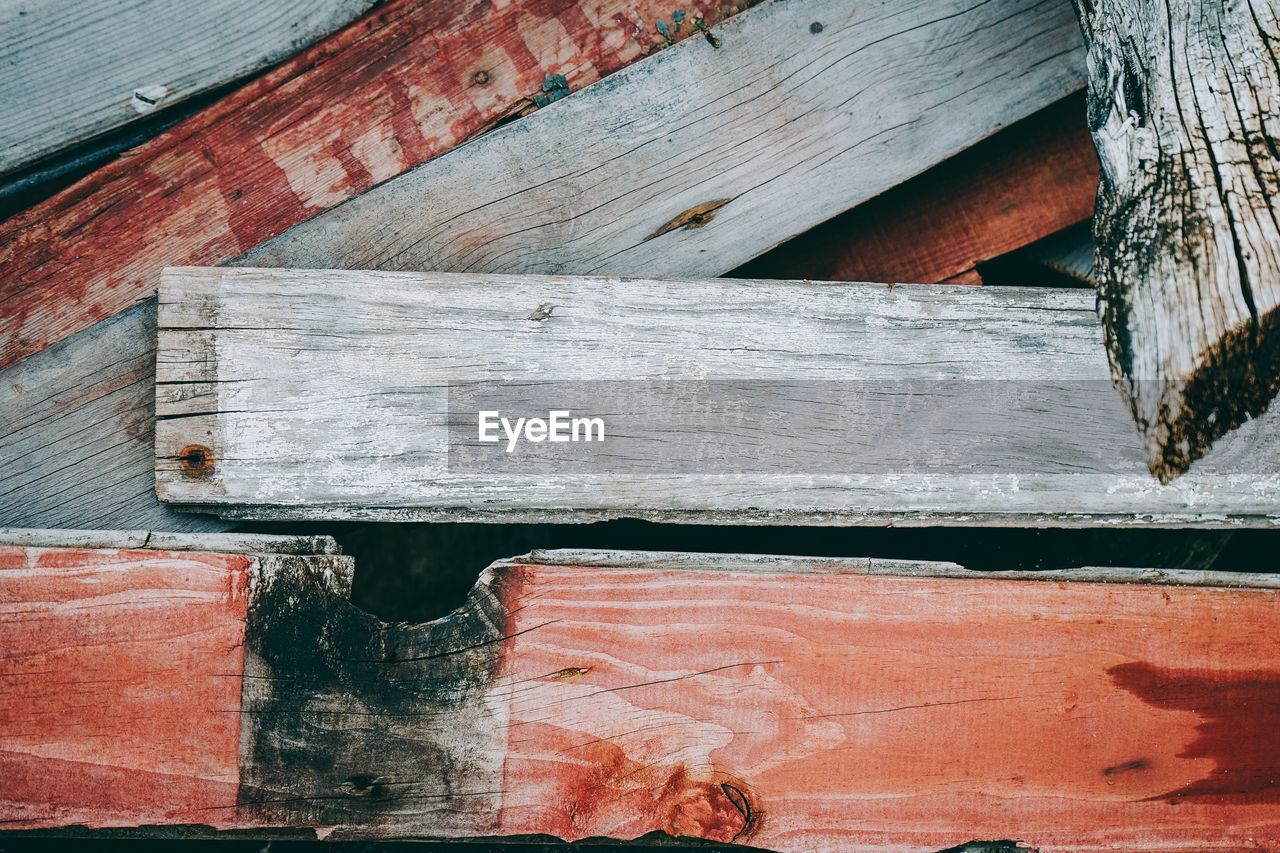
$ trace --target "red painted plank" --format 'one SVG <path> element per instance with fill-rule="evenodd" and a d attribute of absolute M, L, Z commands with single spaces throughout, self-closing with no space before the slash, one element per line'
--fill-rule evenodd
<path fill-rule="evenodd" d="M 239 776 L 238 757 L 244 631 L 249 557 L 219 554 L 0 547 L 0 780 L 0 810 L 6 830 L 72 825 L 131 826 L 151 823 L 229 825 L 234 819 Z"/>
<path fill-rule="evenodd" d="M 1016 838 L 1042 850 L 1206 850 L 1280 846 L 1280 762 L 1273 733 L 1280 722 L 1280 663 L 1274 638 L 1280 627 L 1275 591 L 990 580 L 771 573 L 740 574 L 536 565 L 522 568 L 513 635 L 497 693 L 510 702 L 502 833 L 548 833 L 567 839 L 664 831 L 781 850 L 941 850 L 973 839 Z"/>
<path fill-rule="evenodd" d="M 382 8 L 53 197 L 0 225 L 0 368 L 25 357 L 153 295 L 163 265 L 220 264 L 308 217 L 449 149 L 505 117 L 529 109 L 547 74 L 562 74 L 574 91 L 646 55 L 661 41 L 654 24 L 663 18 L 676 39 L 696 34 L 692 21 L 700 13 L 712 24 L 733 10 L 710 0 L 682 3 L 686 16 L 678 35 L 670 18 L 677 7 L 655 0 L 520 0 L 502 5 L 479 0 L 399 0 Z"/>

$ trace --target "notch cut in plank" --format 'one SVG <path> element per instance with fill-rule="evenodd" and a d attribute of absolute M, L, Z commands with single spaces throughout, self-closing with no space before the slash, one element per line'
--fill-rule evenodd
<path fill-rule="evenodd" d="M 857 7 L 835 0 L 804 3 L 765 2 L 718 26 L 719 49 L 695 38 L 676 46 L 293 227 L 244 256 L 242 265 L 592 274 L 718 276 L 787 239 L 911 177 L 996 131 L 1077 90 L 1081 74 L 1078 24 L 1061 4 L 1039 0 L 924 0 Z"/>
<path fill-rule="evenodd" d="M 10 828 L 137 826 L 154 836 L 191 831 L 183 822 L 224 829 L 309 828 L 328 838 L 528 836 L 633 838 L 654 831 L 786 851 L 868 850 L 925 853 L 981 838 L 1015 837 L 1040 850 L 1228 850 L 1280 844 L 1280 758 L 1273 746 L 1280 604 L 1276 576 L 1080 569 L 1017 579 L 936 563 L 626 552 L 538 552 L 492 564 L 458 612 L 430 624 L 383 623 L 351 606 L 340 581 L 343 558 L 0 547 L 0 634 L 13 653 L 1 661 L 0 734 L 8 783 L 0 815 Z M 69 691 L 94 694 L 108 711 L 77 727 L 45 710 Z M 153 685 L 181 672 L 183 691 L 129 691 L 129 678 L 144 671 Z M 86 679 L 96 655 L 127 655 L 113 679 Z M 190 730 L 217 749 L 161 748 Z M 122 593 L 77 611 L 87 584 Z M 173 652 L 173 626 L 183 625 L 184 669 Z M 52 698 L 44 685 L 51 675 L 72 682 Z M 149 608 L 143 590 L 167 594 Z"/>
<path fill-rule="evenodd" d="M 214 268 L 167 269 L 162 285 L 157 380 L 156 487 L 161 501 L 238 518 L 580 522 L 619 517 L 697 523 L 1273 526 L 1280 520 L 1276 418 L 1261 419 L 1176 484 L 1160 485 L 1147 473 L 1138 436 L 1110 382 L 1092 294 L 1077 290 L 908 286 L 729 280 L 667 280 Z M 504 432 L 519 417 L 548 419 L 554 410 L 585 418 L 578 440 L 542 444 L 528 429 L 514 442 Z M 481 413 L 488 414 L 490 442 L 480 441 Z"/>
<path fill-rule="evenodd" d="M 1181 475 L 1223 435 L 1268 409 L 1280 386 L 1280 160 L 1274 141 L 1280 138 L 1280 71 L 1275 48 L 1280 39 L 1280 5 L 1274 2 L 1201 3 L 1190 0 L 1074 0 L 1090 45 L 1089 123 L 1103 168 L 1094 228 L 1100 303 L 1114 378 L 1143 434 L 1150 470 L 1165 482 Z"/>
<path fill-rule="evenodd" d="M 2 371 L 0 381 L 0 527 L 97 528 L 138 527 L 186 532 L 227 530 L 231 524 L 213 517 L 173 511 L 158 504 L 154 490 L 155 303 L 149 302 L 135 307 Z"/>
<path fill-rule="evenodd" d="M 18 170 L 54 153 L 262 69 L 293 54 L 331 32 L 350 23 L 375 5 L 375 0 L 297 0 L 264 4 L 246 0 L 219 0 L 215 2 L 173 2 L 169 0 L 43 0 L 39 3 L 7 3 L 0 11 L 0 31 L 6 34 L 0 53 L 0 89 L 7 94 L 0 102 L 0 173 Z"/>
<path fill-rule="evenodd" d="M 639 59 L 664 42 L 652 25 L 673 12 L 664 0 L 517 0 L 496 5 L 484 0 L 392 0 L 364 19 L 310 48 L 164 134 L 0 226 L 0 366 L 14 362 L 154 295 L 161 267 L 167 264 L 216 264 L 235 257 L 302 220 L 409 169 L 502 122 L 534 109 L 547 74 L 558 74 L 575 91 Z M 684 27 L 668 26 L 672 39 L 703 38 L 691 24 L 700 14 L 712 29 L 729 10 L 713 0 L 686 2 Z"/>
<path fill-rule="evenodd" d="M 735 278 L 982 284 L 979 265 L 1091 218 L 1098 181 L 1098 160 L 1083 119 L 1083 97 L 1072 96 L 1019 122 L 916 177 L 778 247 L 731 273 Z"/>

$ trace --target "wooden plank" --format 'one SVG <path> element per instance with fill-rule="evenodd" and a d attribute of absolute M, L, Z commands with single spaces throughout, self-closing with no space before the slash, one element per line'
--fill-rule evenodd
<path fill-rule="evenodd" d="M 844 2 L 827 0 L 799 5 L 769 1 L 719 26 L 720 49 L 694 40 L 655 56 L 571 97 L 296 226 L 244 256 L 247 265 L 635 275 L 717 276 L 786 239 L 872 197 L 1077 89 L 1079 78 L 1078 26 L 1058 4 L 1036 0 L 905 2 L 850 10 Z"/>
<path fill-rule="evenodd" d="M 7 95 L 0 103 L 0 173 L 16 170 L 69 146 L 117 128 L 200 93 L 245 76 L 281 60 L 356 19 L 375 4 L 374 0 L 297 0 L 264 4 L 246 0 L 219 0 L 215 2 L 171 2 L 167 0 L 44 0 L 35 4 L 7 3 L 0 11 L 0 30 L 6 34 L 0 50 L 0 87 Z"/>
<path fill-rule="evenodd" d="M 57 528 L 156 528 L 172 531 L 219 531 L 231 525 L 214 518 L 178 513 L 157 504 L 153 479 L 154 409 L 155 307 L 153 302 L 140 305 L 3 371 L 0 381 L 0 525 Z"/>
<path fill-rule="evenodd" d="M 364 20 L 317 44 L 173 129 L 0 227 L 0 367 L 16 361 L 154 295 L 161 267 L 167 264 L 214 264 L 233 258 L 306 218 L 417 165 L 502 121 L 533 109 L 547 74 L 560 74 L 575 91 L 644 56 L 665 41 L 653 25 L 666 17 L 672 39 L 699 38 L 691 22 L 700 14 L 713 26 L 730 10 L 711 0 L 682 3 L 687 16 L 679 28 L 667 18 L 675 8 L 659 0 L 516 0 L 495 5 L 484 0 L 394 0 Z"/>
<path fill-rule="evenodd" d="M 239 781 L 240 718 L 246 617 L 252 585 L 273 556 L 253 556 L 253 550 L 303 552 L 308 543 L 333 551 L 332 540 L 264 536 L 214 540 L 168 534 L 136 548 L 127 532 L 97 536 L 122 543 L 104 548 L 42 546 L 34 543 L 59 540 L 55 531 L 0 530 L 0 685 L 0 761 L 6 781 L 0 803 L 5 828 L 75 825 L 205 824 L 223 803 L 236 800 Z M 290 557 L 331 567 L 334 591 L 350 589 L 350 562 L 347 557 Z M 251 551 L 247 554 L 200 551 L 219 544 Z M 86 541 L 88 531 L 69 531 L 62 542 Z"/>
<path fill-rule="evenodd" d="M 1276 418 L 1263 418 L 1176 484 L 1160 485 L 1147 473 L 1139 439 L 1110 381 L 1092 294 L 1082 290 L 863 285 L 729 280 L 667 280 L 250 269 L 184 268 L 167 271 L 162 284 L 157 382 L 156 487 L 161 500 L 243 518 L 523 521 L 582 522 L 617 517 L 700 523 L 1273 526 L 1280 520 Z M 552 409 L 602 419 L 603 442 L 479 443 L 479 412 L 546 419 Z"/>
<path fill-rule="evenodd" d="M 1151 471 L 1165 481 L 1180 475 L 1222 435 L 1265 411 L 1280 388 L 1280 161 L 1273 141 L 1280 137 L 1280 68 L 1274 47 L 1280 38 L 1280 6 L 1276 2 L 1203 4 L 1189 0 L 1076 0 L 1082 25 L 1090 40 L 1089 124 L 1102 162 L 1103 175 L 1094 230 L 1106 340 L 1116 381 L 1144 435 Z"/>
<path fill-rule="evenodd" d="M 383 623 L 353 608 L 334 579 L 334 557 L 4 549 L 0 555 L 0 633 L 20 655 L 2 660 L 0 753 L 11 766 L 0 815 L 8 827 L 129 826 L 147 820 L 150 835 L 173 834 L 184 820 L 222 829 L 309 828 L 330 839 L 520 835 L 633 838 L 652 831 L 786 851 L 932 851 L 975 839 L 1014 838 L 1043 851 L 1268 849 L 1280 843 L 1279 758 L 1273 744 L 1280 580 L 1277 576 L 1084 570 L 1020 579 L 928 563 L 628 552 L 538 552 L 493 564 L 455 614 L 430 624 Z M 157 683 L 175 670 L 174 650 L 149 641 L 199 618 L 202 631 L 184 635 L 193 686 L 214 670 L 224 676 L 159 716 L 117 704 L 133 672 L 148 672 Z M 92 742 L 48 710 L 48 679 L 69 678 L 109 709 L 83 729 L 101 735 Z M 155 750 L 194 729 L 221 744 L 217 764 L 195 778 L 188 748 Z M 105 683 L 85 678 L 85 660 L 113 653 L 128 655 Z M 141 782 L 163 767 L 198 785 L 147 790 Z M 141 591 L 182 590 L 148 609 Z M 110 630 L 126 614 L 132 631 L 123 638 Z M 9 673 L 37 663 L 40 679 Z M 104 593 L 83 609 L 85 588 Z M 63 788 L 39 787 L 56 772 Z"/>
<path fill-rule="evenodd" d="M 922 174 L 780 246 L 733 272 L 733 277 L 927 283 L 982 283 L 977 266 L 1091 218 L 1098 184 L 1098 161 L 1084 121 L 1084 99 L 1073 96 L 1033 115 Z"/>

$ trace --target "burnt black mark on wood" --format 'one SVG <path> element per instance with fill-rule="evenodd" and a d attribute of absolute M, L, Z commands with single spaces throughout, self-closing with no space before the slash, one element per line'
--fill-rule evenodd
<path fill-rule="evenodd" d="M 503 568 L 476 587 L 460 611 L 428 624 L 385 623 L 349 604 L 320 557 L 281 556 L 264 558 L 248 610 L 242 714 L 241 776 L 236 817 L 239 823 L 278 826 L 360 826 L 362 832 L 496 834 L 502 755 L 497 725 L 483 701 L 501 663 L 510 626 L 502 594 L 503 580 L 517 570 Z"/>
<path fill-rule="evenodd" d="M 678 229 L 689 229 L 701 227 L 713 219 L 717 211 L 733 200 L 727 198 L 709 201 L 694 206 L 665 223 L 647 237 L 646 241 Z"/>
<path fill-rule="evenodd" d="M 1166 669 L 1138 661 L 1112 667 L 1107 671 L 1114 683 L 1156 708 L 1194 712 L 1200 716 L 1196 738 L 1178 757 L 1189 759 L 1211 758 L 1216 765 L 1208 776 L 1151 798 L 1175 803 L 1183 800 L 1236 805 L 1280 802 L 1280 739 L 1275 736 L 1280 727 L 1280 672 L 1232 672 Z"/>
<path fill-rule="evenodd" d="M 1143 771 L 1152 768 L 1152 763 L 1149 759 L 1143 758 L 1139 758 L 1111 766 L 1103 769 L 1102 775 L 1107 778 L 1109 784 L 1113 783 L 1114 777 L 1123 774 Z"/>

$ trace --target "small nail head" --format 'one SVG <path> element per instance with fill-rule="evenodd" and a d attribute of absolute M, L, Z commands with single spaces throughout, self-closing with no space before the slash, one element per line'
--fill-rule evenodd
<path fill-rule="evenodd" d="M 475 73 L 473 77 L 475 84 L 480 85 L 484 85 L 488 83 L 490 79 L 489 71 L 481 70 Z"/>
<path fill-rule="evenodd" d="M 823 24 L 816 21 L 810 24 L 809 31 L 813 34 L 818 34 L 822 32 L 824 28 Z"/>

